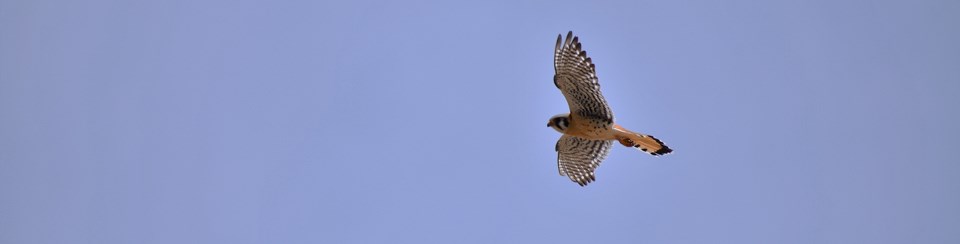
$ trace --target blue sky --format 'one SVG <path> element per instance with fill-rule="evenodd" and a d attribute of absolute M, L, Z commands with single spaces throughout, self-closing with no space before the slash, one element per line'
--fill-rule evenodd
<path fill-rule="evenodd" d="M 7 1 L 0 3 L 0 243 L 760 243 L 955 243 L 960 241 L 960 168 L 957 139 L 960 135 L 960 1 L 670 1 L 532 2 L 218 1 Z M 568 109 L 552 82 L 552 52 L 557 33 L 575 32 L 596 64 L 603 91 L 621 125 L 659 137 L 676 151 L 659 159 L 618 146 L 597 171 L 597 181 L 584 189 L 557 174 L 554 144 L 560 134 L 545 126 L 547 119 Z"/>

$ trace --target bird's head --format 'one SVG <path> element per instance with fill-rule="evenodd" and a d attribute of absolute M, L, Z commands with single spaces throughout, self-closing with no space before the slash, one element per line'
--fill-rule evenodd
<path fill-rule="evenodd" d="M 556 130 L 561 133 L 562 133 L 568 128 L 569 124 L 569 113 L 565 113 L 563 114 L 559 114 L 552 117 L 550 119 L 548 122 L 547 126 L 552 128 Z"/>

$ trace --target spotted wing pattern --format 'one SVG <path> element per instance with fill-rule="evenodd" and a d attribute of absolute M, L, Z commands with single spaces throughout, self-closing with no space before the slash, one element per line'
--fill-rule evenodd
<path fill-rule="evenodd" d="M 608 124 L 613 124 L 613 113 L 602 95 L 594 64 L 591 59 L 581 47 L 578 37 L 569 32 L 564 40 L 558 35 L 554 58 L 555 70 L 554 83 L 562 92 L 568 103 L 571 113 L 584 118 L 600 119 Z"/>
<path fill-rule="evenodd" d="M 613 145 L 613 141 L 603 140 L 590 140 L 568 135 L 563 135 L 558 141 L 556 145 L 556 150 L 558 153 L 558 165 L 560 176 L 566 176 L 572 181 L 577 183 L 582 187 L 595 180 L 594 171 L 608 154 Z"/>

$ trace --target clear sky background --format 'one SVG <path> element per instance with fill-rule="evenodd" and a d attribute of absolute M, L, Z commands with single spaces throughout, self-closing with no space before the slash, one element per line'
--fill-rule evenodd
<path fill-rule="evenodd" d="M 0 6 L 0 243 L 959 243 L 960 233 L 960 1 L 479 1 L 465 4 L 445 1 L 376 2 L 368 1 L 1 1 Z M 597 182 L 583 188 L 557 174 L 554 144 L 560 134 L 545 126 L 549 117 L 566 111 L 567 105 L 552 83 L 552 56 L 556 35 L 573 30 L 597 65 L 602 88 L 621 125 L 658 136 L 676 151 L 658 158 L 617 146 L 597 171 Z"/>

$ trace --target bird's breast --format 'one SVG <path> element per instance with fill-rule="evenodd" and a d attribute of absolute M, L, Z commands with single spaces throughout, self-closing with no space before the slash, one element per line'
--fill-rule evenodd
<path fill-rule="evenodd" d="M 596 121 L 588 119 L 579 119 L 581 120 L 572 119 L 568 128 L 564 133 L 570 135 L 592 140 L 614 140 L 614 132 L 612 129 L 612 125 L 603 121 Z"/>

